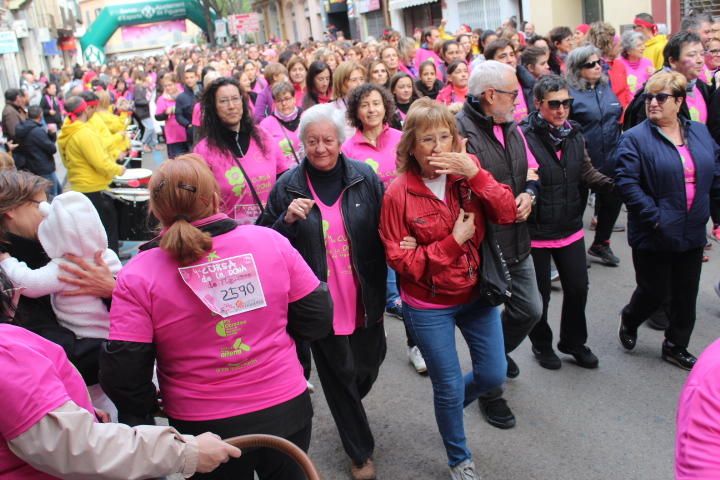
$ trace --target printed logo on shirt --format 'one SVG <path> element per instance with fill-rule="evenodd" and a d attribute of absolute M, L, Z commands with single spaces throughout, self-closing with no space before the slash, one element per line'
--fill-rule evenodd
<path fill-rule="evenodd" d="M 693 106 L 689 108 L 689 112 L 691 120 L 696 121 L 700 121 L 700 113 L 698 108 Z"/>
<path fill-rule="evenodd" d="M 227 178 L 228 182 L 232 187 L 233 193 L 237 196 L 242 196 L 244 192 L 245 188 L 245 179 L 243 174 L 240 168 L 236 166 L 232 167 L 226 171 L 225 176 Z"/>
<path fill-rule="evenodd" d="M 627 82 L 631 92 L 635 92 L 637 88 L 638 78 L 637 76 L 632 74 L 628 74 L 627 77 Z"/>
<path fill-rule="evenodd" d="M 243 320 L 234 321 L 228 320 L 223 319 L 216 324 L 215 329 L 218 336 L 223 337 L 228 337 L 236 335 L 245 326 L 247 322 Z"/>
<path fill-rule="evenodd" d="M 220 357 L 224 358 L 241 355 L 247 352 L 251 351 L 251 346 L 245 343 L 242 338 L 237 338 L 231 347 L 223 347 L 220 353 Z"/>
<path fill-rule="evenodd" d="M 367 158 L 364 162 L 371 167 L 375 174 L 379 174 L 379 163 L 373 159 L 371 158 Z"/>
<path fill-rule="evenodd" d="M 218 260 L 220 257 L 217 253 L 216 251 L 213 251 L 209 253 L 206 258 L 206 261 L 210 262 L 216 260 Z"/>
<path fill-rule="evenodd" d="M 327 243 L 327 239 L 328 231 L 330 227 L 330 222 L 326 220 L 322 220 L 323 237 L 326 243 Z"/>
<path fill-rule="evenodd" d="M 283 154 L 287 157 L 289 157 L 293 155 L 293 150 L 291 145 L 288 139 L 287 138 L 283 138 L 279 143 L 280 150 L 281 150 Z"/>

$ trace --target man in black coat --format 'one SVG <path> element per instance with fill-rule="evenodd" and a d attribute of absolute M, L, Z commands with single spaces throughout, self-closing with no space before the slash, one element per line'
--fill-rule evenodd
<path fill-rule="evenodd" d="M 176 99 L 175 110 L 175 114 L 177 122 L 186 129 L 188 142 L 187 143 L 187 152 L 189 152 L 194 136 L 192 121 L 192 114 L 194 106 L 197 100 L 195 92 L 198 80 L 195 66 L 189 66 L 185 68 L 183 79 L 183 92 L 178 95 Z"/>
<path fill-rule="evenodd" d="M 36 175 L 44 177 L 53 183 L 49 196 L 58 196 L 62 188 L 57 177 L 54 156 L 56 152 L 56 132 L 47 130 L 42 124 L 43 110 L 37 105 L 28 107 L 28 118 L 17 125 L 15 134 L 16 140 L 19 145 L 13 154 L 17 169 L 26 170 Z"/>

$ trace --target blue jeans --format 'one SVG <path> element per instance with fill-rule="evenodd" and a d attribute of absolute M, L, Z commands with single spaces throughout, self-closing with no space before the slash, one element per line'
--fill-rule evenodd
<path fill-rule="evenodd" d="M 50 181 L 52 184 L 47 193 L 48 199 L 49 200 L 62 193 L 62 187 L 57 176 L 55 172 L 44 175 L 40 175 L 44 178 Z"/>
<path fill-rule="evenodd" d="M 386 308 L 400 303 L 400 297 L 399 290 L 397 284 L 396 277 L 396 273 L 393 269 L 388 266 L 387 270 L 386 293 Z"/>
<path fill-rule="evenodd" d="M 154 122 L 152 118 L 148 117 L 148 118 L 140 120 L 144 128 L 144 132 L 141 142 L 142 140 L 143 145 L 146 145 L 150 147 L 155 147 L 157 144 L 157 135 L 154 126 Z"/>
<path fill-rule="evenodd" d="M 505 381 L 507 366 L 505 355 L 500 309 L 496 307 L 487 307 L 476 302 L 442 309 L 415 309 L 403 303 L 404 319 L 424 357 L 433 386 L 436 421 L 446 449 L 449 466 L 453 467 L 473 457 L 467 446 L 463 421 L 463 409 L 482 394 L 500 387 Z M 459 328 L 468 345 L 473 367 L 471 372 L 463 376 L 455 343 L 455 325 Z"/>

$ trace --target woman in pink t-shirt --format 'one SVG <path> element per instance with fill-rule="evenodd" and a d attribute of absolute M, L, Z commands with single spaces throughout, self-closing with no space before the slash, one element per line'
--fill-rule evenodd
<path fill-rule="evenodd" d="M 296 105 L 293 85 L 289 82 L 280 82 L 272 87 L 272 92 L 274 103 L 273 112 L 260 123 L 260 127 L 266 130 L 272 139 L 285 156 L 290 164 L 297 165 L 304 157 L 304 150 L 297 133 L 302 109 Z"/>
<path fill-rule="evenodd" d="M 0 382 L 0 408 L 4 414 L 0 418 L 0 478 L 31 480 L 50 480 L 60 478 L 109 478 L 138 479 L 182 473 L 186 476 L 210 471 L 229 458 L 240 456 L 239 450 L 224 443 L 213 434 L 206 433 L 197 437 L 181 436 L 174 428 L 158 427 L 129 428 L 126 424 L 108 423 L 108 415 L 93 408 L 84 381 L 61 347 L 23 328 L 11 324 L 16 314 L 11 282 L 0 272 L 0 368 L 4 374 Z"/>
<path fill-rule="evenodd" d="M 626 31 L 622 37 L 622 54 L 616 59 L 624 65 L 627 73 L 627 83 L 631 94 L 635 95 L 637 91 L 641 89 L 653 73 L 655 69 L 651 60 L 643 56 L 645 48 L 645 40 L 641 33 L 633 31 Z"/>
<path fill-rule="evenodd" d="M 173 73 L 169 73 L 164 75 L 160 82 L 163 93 L 157 98 L 156 105 L 156 120 L 165 121 L 164 131 L 167 147 L 168 158 L 172 159 L 179 155 L 187 152 L 187 134 L 186 129 L 177 122 L 175 114 L 175 100 L 177 96 L 181 91 L 178 87 L 178 83 Z"/>
<path fill-rule="evenodd" d="M 121 270 L 113 296 L 109 341 L 101 356 L 101 383 L 120 410 L 120 419 L 146 423 L 159 407 L 151 377 L 155 360 L 163 409 L 172 425 L 182 433 L 193 434 L 209 430 L 223 437 L 259 433 L 281 436 L 307 451 L 310 443 L 312 408 L 305 378 L 296 354 L 295 339 L 310 341 L 326 336 L 330 330 L 332 308 L 325 284 L 320 282 L 288 240 L 273 230 L 249 225 L 241 226 L 220 212 L 220 189 L 208 167 L 198 155 L 190 154 L 165 163 L 154 174 L 150 184 L 150 209 L 164 228 L 157 239 L 141 247 L 141 253 Z M 253 479 L 253 469 L 263 478 L 290 480 L 305 478 L 293 460 L 277 452 L 255 450 L 219 468 L 217 478 Z"/>
<path fill-rule="evenodd" d="M 290 240 L 320 279 L 326 280 L 333 300 L 333 332 L 311 344 L 312 354 L 322 386 L 345 450 L 350 460 L 353 480 L 376 478 L 372 458 L 374 441 L 362 400 L 369 392 L 377 376 L 386 351 L 383 317 L 385 304 L 386 274 L 384 251 L 377 231 L 383 192 L 382 183 L 370 164 L 351 160 L 340 152 L 346 125 L 344 118 L 332 104 L 313 106 L 303 113 L 299 127 L 300 137 L 305 147 L 306 157 L 299 166 L 283 175 L 273 189 L 268 206 L 258 224 L 272 227 Z"/>
<path fill-rule="evenodd" d="M 224 213 L 242 224 L 254 223 L 262 212 L 271 190 L 278 176 L 295 164 L 283 154 L 267 132 L 262 128 L 255 125 L 243 91 L 238 82 L 232 78 L 223 77 L 209 85 L 203 97 L 203 107 L 204 115 L 201 135 L 202 139 L 193 150 L 204 159 L 213 173 L 221 188 L 221 208 Z"/>

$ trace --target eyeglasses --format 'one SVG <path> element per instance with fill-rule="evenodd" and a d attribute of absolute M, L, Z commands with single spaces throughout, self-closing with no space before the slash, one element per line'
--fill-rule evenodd
<path fill-rule="evenodd" d="M 277 99 L 276 102 L 279 103 L 283 103 L 281 104 L 287 103 L 291 101 L 295 101 L 295 98 L 292 96 L 286 96 L 288 97 Z"/>
<path fill-rule="evenodd" d="M 657 101 L 658 105 L 662 105 L 670 98 L 677 98 L 677 96 L 672 94 L 663 93 L 653 94 L 649 94 L 644 94 L 644 99 L 647 104 L 651 104 L 654 98 Z"/>
<path fill-rule="evenodd" d="M 511 96 L 513 101 L 517 98 L 519 94 L 519 90 L 509 91 L 498 89 L 494 89 L 496 93 L 506 94 Z"/>
<path fill-rule="evenodd" d="M 232 97 L 230 98 L 224 98 L 217 100 L 217 103 L 221 106 L 225 108 L 232 104 L 233 105 L 238 105 L 242 104 L 242 97 Z"/>
<path fill-rule="evenodd" d="M 552 110 L 558 110 L 562 105 L 566 110 L 570 108 L 573 104 L 575 98 L 568 98 L 563 100 L 546 100 L 548 107 Z"/>
<path fill-rule="evenodd" d="M 589 69 L 594 68 L 599 65 L 600 65 L 600 60 L 596 60 L 594 61 L 585 63 L 582 65 L 581 66 L 582 69 Z"/>
<path fill-rule="evenodd" d="M 704 53 L 714 56 L 719 56 L 720 54 L 720 49 L 711 49 L 713 50 L 708 50 Z"/>

